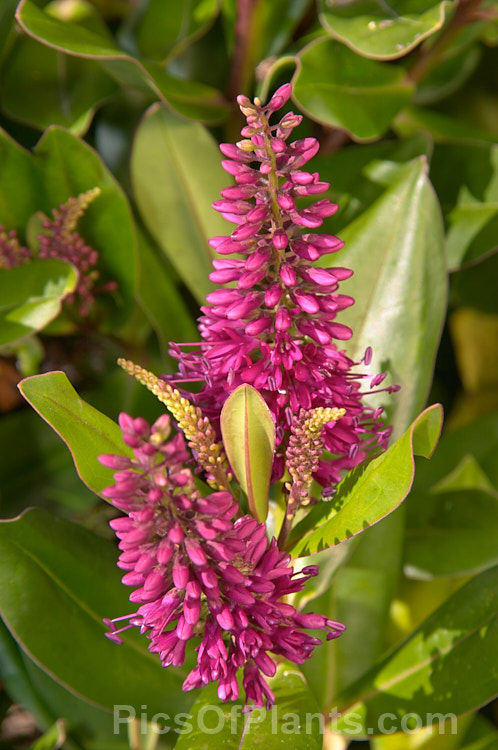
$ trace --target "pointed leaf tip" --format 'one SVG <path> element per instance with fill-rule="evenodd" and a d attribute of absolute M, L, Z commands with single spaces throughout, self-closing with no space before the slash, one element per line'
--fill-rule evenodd
<path fill-rule="evenodd" d="M 241 385 L 229 396 L 223 407 L 221 414 L 221 429 L 225 450 L 234 473 L 247 496 L 251 513 L 259 521 L 265 521 L 268 511 L 268 492 L 275 445 L 275 425 L 271 414 L 266 403 L 257 390 L 248 385 Z"/>

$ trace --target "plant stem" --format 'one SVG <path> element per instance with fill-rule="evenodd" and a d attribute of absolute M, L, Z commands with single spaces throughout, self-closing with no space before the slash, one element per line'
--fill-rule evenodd
<path fill-rule="evenodd" d="M 423 47 L 419 48 L 419 54 L 417 59 L 407 74 L 407 79 L 417 85 L 433 69 L 438 62 L 442 54 L 450 43 L 457 35 L 463 27 L 477 19 L 479 8 L 482 0 L 460 0 L 453 17 L 434 44 L 429 48 Z"/>

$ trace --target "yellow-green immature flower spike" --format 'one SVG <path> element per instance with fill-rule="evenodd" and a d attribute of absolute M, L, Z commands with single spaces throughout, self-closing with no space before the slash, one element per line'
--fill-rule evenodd
<path fill-rule="evenodd" d="M 144 385 L 163 403 L 174 418 L 187 439 L 190 448 L 195 452 L 198 463 L 207 473 L 207 483 L 215 489 L 229 489 L 229 483 L 232 478 L 222 443 L 216 440 L 216 434 L 208 418 L 204 416 L 199 408 L 195 406 L 185 398 L 178 391 L 149 371 L 125 359 L 118 359 L 118 365 Z"/>
<path fill-rule="evenodd" d="M 292 425 L 287 454 L 287 468 L 294 483 L 288 487 L 290 491 L 289 500 L 290 505 L 299 503 L 305 505 L 309 503 L 309 490 L 311 486 L 313 473 L 317 470 L 324 443 L 322 433 L 326 424 L 337 421 L 346 414 L 345 410 L 332 407 L 320 407 L 310 410 L 302 410 Z"/>

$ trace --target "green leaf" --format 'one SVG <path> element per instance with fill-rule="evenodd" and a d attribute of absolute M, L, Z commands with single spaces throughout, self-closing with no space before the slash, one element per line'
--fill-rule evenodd
<path fill-rule="evenodd" d="M 489 318 L 489 325 L 483 326 L 479 334 L 481 342 L 487 339 L 486 331 L 496 324 L 492 318 L 498 314 L 498 296 L 492 280 L 498 278 L 498 252 L 494 249 L 489 253 L 484 254 L 477 263 L 465 264 L 450 277 L 450 295 L 455 305 L 464 309 L 469 319 L 474 312 L 476 317 L 480 315 L 482 322 L 486 314 Z M 488 339 L 486 343 L 486 348 L 481 348 L 479 355 L 479 361 L 469 374 L 475 379 L 476 375 L 487 381 L 493 381 L 493 365 L 496 355 L 496 348 L 493 341 Z M 468 330 L 461 323 L 459 331 L 455 325 L 455 339 L 458 344 L 459 366 L 467 366 L 467 355 L 472 351 L 472 346 L 477 349 L 477 340 L 465 345 L 466 352 L 462 346 L 463 342 L 461 337 Z M 487 400 L 482 403 L 487 405 L 481 411 L 488 410 L 489 406 L 494 409 L 493 392 L 491 391 Z M 491 364 L 486 374 L 484 370 L 487 349 L 491 355 Z M 497 224 L 495 217 L 486 228 Z"/>
<path fill-rule="evenodd" d="M 482 489 L 489 487 L 483 485 L 482 472 L 495 491 L 498 491 L 498 463 L 496 459 L 498 448 L 498 411 L 478 417 L 471 422 L 444 433 L 430 462 L 424 462 L 419 465 L 410 500 L 410 513 L 414 513 L 416 518 L 422 519 L 420 504 L 424 496 L 432 492 L 434 487 L 441 489 L 441 483 L 444 478 L 443 488 L 455 489 L 454 481 L 458 478 L 457 489 L 469 489 L 477 487 Z M 468 468 L 463 462 L 467 456 L 472 456 L 473 462 L 478 464 L 480 472 L 473 467 L 470 485 Z"/>
<path fill-rule="evenodd" d="M 475 71 L 482 57 L 482 47 L 476 43 L 465 45 L 458 44 L 451 47 L 439 58 L 437 66 L 428 73 L 419 84 L 414 99 L 414 103 L 419 106 L 425 106 L 436 103 L 458 91 L 468 80 Z"/>
<path fill-rule="evenodd" d="M 27 36 L 23 35 L 17 38 L 14 46 L 3 67 L 2 74 L 2 109 L 13 118 L 42 130 L 52 124 L 58 124 L 69 128 L 76 134 L 83 134 L 89 126 L 95 110 L 102 100 L 114 92 L 116 85 L 96 62 L 71 58 L 58 51 L 50 49 Z M 82 0 L 65 7 L 66 20 L 78 20 L 83 27 L 102 33 L 106 28 L 92 5 Z M 61 13 L 60 4 L 52 3 L 46 9 L 53 18 Z"/>
<path fill-rule="evenodd" d="M 76 270 L 71 264 L 61 261 L 49 259 L 45 260 L 35 260 L 10 269 L 0 269 L 0 347 L 5 346 L 41 330 L 60 313 L 63 298 L 75 289 L 78 279 Z"/>
<path fill-rule="evenodd" d="M 141 53 L 152 59 L 163 60 L 169 57 L 175 57 L 194 41 L 204 34 L 212 24 L 219 10 L 220 0 L 192 0 L 194 2 L 167 4 L 160 0 L 150 0 L 140 21 L 137 31 L 137 41 Z"/>
<path fill-rule="evenodd" d="M 331 675 L 325 677 L 332 686 L 332 691 L 334 695 L 361 677 L 375 662 L 384 650 L 390 608 L 398 587 L 401 574 L 405 517 L 405 508 L 401 507 L 377 524 L 360 535 L 358 544 L 346 566 L 339 571 L 331 591 L 332 617 L 347 624 L 346 631 L 331 649 L 335 667 Z M 359 650 L 358 643 L 363 644 Z"/>
<path fill-rule="evenodd" d="M 126 724 L 120 724 L 118 728 L 114 726 L 114 717 L 109 711 L 91 704 L 81 699 L 63 687 L 32 661 L 25 653 L 21 652 L 24 666 L 31 683 L 32 687 L 48 706 L 54 717 L 63 717 L 66 723 L 66 729 L 68 737 L 68 747 L 72 747 L 73 742 L 83 746 L 86 750 L 129 750 L 127 739 Z M 42 726 L 47 726 L 46 721 Z"/>
<path fill-rule="evenodd" d="M 325 125 L 345 129 L 357 142 L 376 140 L 385 132 L 396 115 L 411 99 L 413 87 L 405 78 L 405 72 L 401 67 L 375 62 L 358 56 L 347 47 L 335 41 L 319 39 L 305 47 L 297 56 L 298 68 L 293 78 L 293 98 L 303 112 Z"/>
<path fill-rule="evenodd" d="M 43 192 L 40 176 L 30 153 L 26 151 L 20 146 L 6 133 L 0 128 L 0 160 L 2 175 L 0 183 L 0 223 L 8 231 L 12 229 L 23 230 L 20 238 L 24 239 L 24 228 L 29 219 L 40 207 L 40 196 Z"/>
<path fill-rule="evenodd" d="M 371 461 L 353 485 L 347 478 L 341 484 L 335 500 L 329 503 L 321 503 L 313 508 L 304 521 L 293 529 L 289 542 L 298 539 L 290 548 L 294 556 L 313 553 L 339 543 L 361 532 L 379 521 L 393 511 L 403 500 L 411 489 L 414 475 L 414 455 L 430 457 L 437 443 L 442 423 L 442 409 L 438 404 L 425 410 L 413 423 L 403 436 L 382 454 Z M 311 528 L 310 534 L 304 535 Z"/>
<path fill-rule="evenodd" d="M 408 512 L 405 554 L 405 574 L 411 578 L 426 579 L 436 576 L 451 576 L 475 573 L 498 563 L 498 476 L 495 458 L 498 439 L 496 414 L 491 414 L 459 429 L 443 435 L 430 466 L 420 465 L 412 492 L 407 503 Z"/>
<path fill-rule="evenodd" d="M 436 145 L 432 159 L 430 176 L 441 202 L 447 231 L 447 262 L 449 270 L 454 270 L 465 264 L 478 259 L 498 248 L 498 145 L 478 144 L 461 144 L 455 145 Z"/>
<path fill-rule="evenodd" d="M 411 728 L 407 714 L 414 714 L 422 720 L 423 726 L 438 720 L 446 714 L 458 715 L 475 709 L 495 697 L 498 676 L 498 568 L 493 568 L 472 579 L 461 588 L 412 633 L 407 639 L 360 680 L 336 699 L 335 705 L 341 714 L 332 727 L 347 737 L 366 738 L 382 732 L 383 717 L 389 716 L 389 728 L 398 731 L 406 727 Z"/>
<path fill-rule="evenodd" d="M 131 175 L 134 194 L 143 222 L 199 303 L 203 304 L 206 294 L 213 288 L 207 277 L 211 270 L 211 256 L 208 241 L 210 237 L 227 233 L 227 223 L 211 207 L 211 202 L 219 198 L 219 191 L 227 184 L 214 140 L 202 125 L 181 120 L 160 106 L 154 105 L 147 112 L 140 124 L 135 138 L 131 161 Z"/>
<path fill-rule="evenodd" d="M 160 251 L 141 228 L 137 224 L 137 233 L 140 271 L 138 285 L 138 297 L 158 337 L 164 359 L 167 355 L 169 341 L 194 341 L 198 339 L 198 331 L 195 325 L 193 316 L 188 308 L 187 302 L 175 283 L 175 274 L 166 257 L 161 257 Z"/>
<path fill-rule="evenodd" d="M 129 450 L 123 443 L 119 426 L 79 397 L 63 372 L 52 372 L 24 379 L 19 385 L 22 395 L 30 404 L 52 427 L 66 443 L 72 455 L 78 475 L 89 488 L 98 494 L 113 482 L 113 471 L 101 465 L 98 461 L 98 456 L 105 453 L 111 453 L 121 455 L 131 455 Z"/>
<path fill-rule="evenodd" d="M 434 110 L 418 107 L 406 107 L 397 117 L 393 123 L 393 130 L 404 137 L 424 132 L 431 136 L 436 143 L 458 143 L 462 142 L 495 143 L 496 139 L 488 132 L 472 126 L 463 121 Z"/>
<path fill-rule="evenodd" d="M 89 702 L 112 711 L 115 706 L 126 706 L 137 712 L 144 703 L 151 712 L 165 711 L 172 713 L 184 710 L 188 705 L 188 699 L 180 688 L 182 678 L 178 670 L 161 668 L 158 659 L 146 651 L 143 637 L 124 636 L 125 643 L 119 646 L 105 638 L 105 628 L 102 618 L 130 612 L 127 590 L 120 583 L 113 545 L 84 528 L 52 515 L 44 510 L 34 509 L 16 519 L 0 523 L 0 541 L 2 548 L 0 564 L 0 612 L 8 628 L 21 647 L 43 670 L 64 687 Z"/>
<path fill-rule="evenodd" d="M 404 561 L 405 576 L 423 580 L 438 576 L 470 575 L 498 564 L 498 494 L 476 490 L 470 491 L 461 490 L 430 497 L 431 502 L 431 513 L 425 526 L 407 528 Z"/>
<path fill-rule="evenodd" d="M 41 693 L 33 686 L 21 650 L 3 622 L 0 617 L 0 667 L 2 675 L 2 682 L 5 690 L 12 700 L 22 704 L 35 718 L 39 727 L 44 728 L 48 727 L 56 718 L 50 711 Z"/>
<path fill-rule="evenodd" d="M 319 13 L 322 24 L 334 37 L 347 44 L 351 49 L 368 58 L 381 59 L 394 59 L 404 55 L 425 39 L 439 30 L 456 3 L 451 0 L 436 2 L 432 0 L 416 0 L 409 3 L 404 0 L 395 0 L 379 3 L 374 0 L 351 0 L 345 3 L 334 0 L 319 0 Z"/>
<path fill-rule="evenodd" d="M 292 738 L 292 750 L 321 750 L 323 738 L 323 719 L 301 673 L 293 666 L 279 665 L 275 677 L 267 680 L 276 698 L 274 707 L 269 712 L 264 708 L 253 708 L 251 712 L 243 715 L 241 711 L 242 705 L 241 700 L 231 704 L 223 703 L 217 698 L 215 685 L 203 689 L 192 707 L 190 721 L 185 724 L 174 750 L 251 750 L 256 747 L 264 746 L 268 750 L 278 750 Z"/>
<path fill-rule="evenodd" d="M 25 32 L 43 44 L 71 55 L 84 58 L 98 60 L 104 69 L 122 85 L 137 89 L 145 93 L 153 94 L 182 115 L 211 122 L 217 122 L 225 116 L 227 109 L 220 93 L 211 87 L 191 81 L 176 79 L 158 65 L 142 61 L 122 51 L 105 37 L 76 24 L 62 22 L 41 10 L 30 0 L 22 0 L 16 12 L 17 21 Z"/>
<path fill-rule="evenodd" d="M 70 508 L 71 512 L 84 513 L 97 502 L 97 497 L 78 479 L 69 451 L 48 424 L 43 421 L 33 409 L 25 408 L 3 415 L 0 421 L 0 442 L 2 449 L 0 456 L 0 501 L 3 516 L 12 517 L 19 514 L 25 507 L 58 503 Z"/>
<path fill-rule="evenodd" d="M 66 731 L 64 719 L 58 719 L 45 733 L 32 744 L 30 750 L 58 750 L 66 740 Z"/>
<path fill-rule="evenodd" d="M 431 383 L 435 359 L 446 310 L 447 283 L 444 252 L 444 241 L 438 204 L 427 176 L 425 157 L 420 157 L 405 165 L 381 164 L 379 171 L 387 188 L 371 206 L 340 233 L 346 244 L 340 255 L 340 265 L 355 269 L 355 274 L 344 286 L 344 291 L 355 298 L 355 305 L 344 311 L 341 320 L 352 328 L 354 335 L 347 353 L 358 362 L 369 345 L 373 348 L 372 372 L 387 371 L 394 382 L 402 387 L 396 396 L 369 397 L 369 403 L 388 405 L 395 436 L 399 436 L 424 406 Z M 330 264 L 337 262 L 335 258 L 330 258 Z"/>
<path fill-rule="evenodd" d="M 389 171 L 397 164 L 401 165 L 423 155 L 429 158 L 433 150 L 433 141 L 424 134 L 418 134 L 406 139 L 383 141 L 377 143 L 360 145 L 351 145 L 334 153 L 322 155 L 320 152 L 310 163 L 310 170 L 319 172 L 322 179 L 330 183 L 331 187 L 327 195 L 334 203 L 338 204 L 338 209 L 334 215 L 326 220 L 326 232 L 340 235 L 343 229 L 378 200 L 390 187 Z"/>
<path fill-rule="evenodd" d="M 268 493 L 275 446 L 275 423 L 266 403 L 257 390 L 248 385 L 241 385 L 233 391 L 226 401 L 221 412 L 221 428 L 224 447 L 230 464 L 242 488 L 247 495 L 251 514 L 260 521 L 265 521 L 268 511 Z"/>

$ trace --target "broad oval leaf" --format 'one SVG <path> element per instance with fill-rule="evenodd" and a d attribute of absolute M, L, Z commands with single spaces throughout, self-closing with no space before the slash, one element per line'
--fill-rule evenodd
<path fill-rule="evenodd" d="M 343 44 L 329 39 L 319 39 L 305 47 L 297 57 L 298 67 L 293 79 L 293 98 L 302 110 L 312 118 L 326 125 L 344 129 L 358 142 L 376 140 L 384 133 L 400 110 L 409 103 L 413 92 L 413 86 L 405 77 L 405 72 L 401 67 L 385 64 L 360 57 Z"/>
<path fill-rule="evenodd" d="M 49 259 L 45 260 L 35 260 L 10 269 L 0 269 L 0 347 L 5 346 L 41 330 L 59 314 L 64 297 L 75 289 L 78 279 L 77 271 L 72 265 L 63 261 Z"/>
<path fill-rule="evenodd" d="M 212 271 L 209 237 L 227 233 L 227 224 L 218 213 L 211 209 L 210 203 L 219 197 L 219 192 L 227 183 L 220 162 L 219 153 L 214 141 L 206 129 L 200 123 L 190 123 L 180 119 L 162 107 L 154 104 L 147 112 L 139 125 L 134 142 L 131 160 L 131 175 L 134 195 L 144 224 L 176 269 L 199 303 L 203 303 L 207 294 L 213 287 L 207 276 Z"/>
<path fill-rule="evenodd" d="M 368 58 L 383 59 L 391 59 L 403 56 L 429 36 L 435 33 L 442 27 L 448 13 L 455 5 L 454 0 L 437 1 L 433 0 L 416 0 L 409 3 L 404 0 L 392 0 L 380 3 L 375 0 L 350 0 L 345 3 L 338 0 L 319 0 L 319 12 L 321 23 L 334 37 L 347 44 L 351 49 Z"/>
<path fill-rule="evenodd" d="M 247 494 L 251 514 L 260 521 L 265 521 L 268 511 L 268 493 L 275 446 L 275 425 L 271 414 L 266 403 L 257 390 L 249 385 L 240 385 L 226 400 L 221 413 L 221 428 L 224 447 L 231 466 L 242 488 Z"/>
<path fill-rule="evenodd" d="M 293 529 L 289 542 L 298 539 L 290 548 L 293 556 L 311 554 L 341 542 L 365 530 L 392 512 L 404 499 L 412 486 L 414 474 L 414 455 L 430 457 L 437 443 L 442 425 L 442 409 L 440 405 L 435 405 L 425 410 L 413 423 L 403 436 L 382 454 L 371 461 L 355 480 L 355 472 L 345 479 L 334 502 L 318 504 L 299 525 Z"/>
<path fill-rule="evenodd" d="M 355 739 L 366 738 L 382 733 L 383 717 L 389 717 L 389 728 L 398 731 L 412 727 L 403 723 L 403 717 L 412 714 L 421 718 L 424 725 L 436 721 L 443 715 L 458 715 L 475 709 L 493 699 L 496 695 L 498 680 L 498 566 L 471 579 L 446 601 L 399 646 L 356 683 L 335 699 L 335 706 L 341 715 L 333 724 L 334 731 Z"/>
<path fill-rule="evenodd" d="M 387 188 L 367 210 L 340 232 L 346 244 L 340 255 L 340 264 L 355 269 L 355 274 L 344 286 L 345 291 L 355 298 L 355 304 L 343 312 L 342 321 L 355 332 L 347 353 L 358 362 L 369 345 L 373 350 L 371 372 L 388 371 L 391 381 L 402 386 L 398 394 L 388 397 L 384 394 L 369 397 L 369 403 L 387 406 L 395 438 L 401 435 L 424 406 L 432 380 L 433 370 L 441 332 L 446 313 L 447 279 L 442 226 L 439 205 L 426 173 L 426 161 L 422 156 L 404 165 L 394 165 L 387 162 L 379 164 L 380 176 Z"/>
<path fill-rule="evenodd" d="M 138 712 L 143 703 L 153 712 L 166 710 L 171 713 L 184 710 L 192 700 L 181 691 L 181 670 L 161 668 L 158 658 L 146 652 L 144 637 L 124 636 L 125 643 L 119 646 L 106 638 L 102 618 L 117 616 L 130 611 L 126 588 L 120 584 L 120 574 L 115 564 L 115 550 L 109 542 L 86 529 L 40 509 L 34 509 L 13 520 L 0 523 L 0 540 L 2 551 L 0 562 L 0 612 L 9 630 L 29 657 L 55 680 L 72 692 L 90 702 L 111 711 L 115 705 L 129 705 Z"/>
<path fill-rule="evenodd" d="M 122 51 L 105 37 L 76 24 L 62 22 L 40 9 L 30 0 L 22 0 L 16 12 L 16 19 L 25 32 L 43 44 L 74 56 L 98 60 L 106 71 L 121 84 L 149 93 L 153 92 L 156 96 L 184 116 L 211 122 L 216 122 L 223 118 L 227 111 L 227 106 L 220 93 L 212 87 L 187 80 L 177 80 L 158 65 L 142 61 Z"/>
<path fill-rule="evenodd" d="M 70 450 L 79 476 L 90 489 L 102 496 L 101 491 L 113 483 L 113 471 L 101 465 L 98 460 L 98 456 L 105 453 L 131 455 L 130 450 L 122 441 L 120 428 L 117 424 L 79 397 L 64 372 L 51 372 L 23 379 L 19 386 L 22 395 L 39 414 L 62 438 Z"/>
<path fill-rule="evenodd" d="M 288 745 L 291 736 L 293 750 L 321 750 L 324 730 L 323 718 L 302 674 L 292 665 L 280 665 L 275 676 L 267 681 L 275 695 L 275 705 L 269 712 L 264 708 L 253 708 L 251 712 L 242 715 L 242 701 L 226 704 L 217 699 L 216 686 L 209 686 L 203 689 L 192 707 L 190 716 L 182 728 L 174 750 L 252 750 L 256 747 L 263 747 L 267 750 L 280 750 L 284 744 Z"/>

